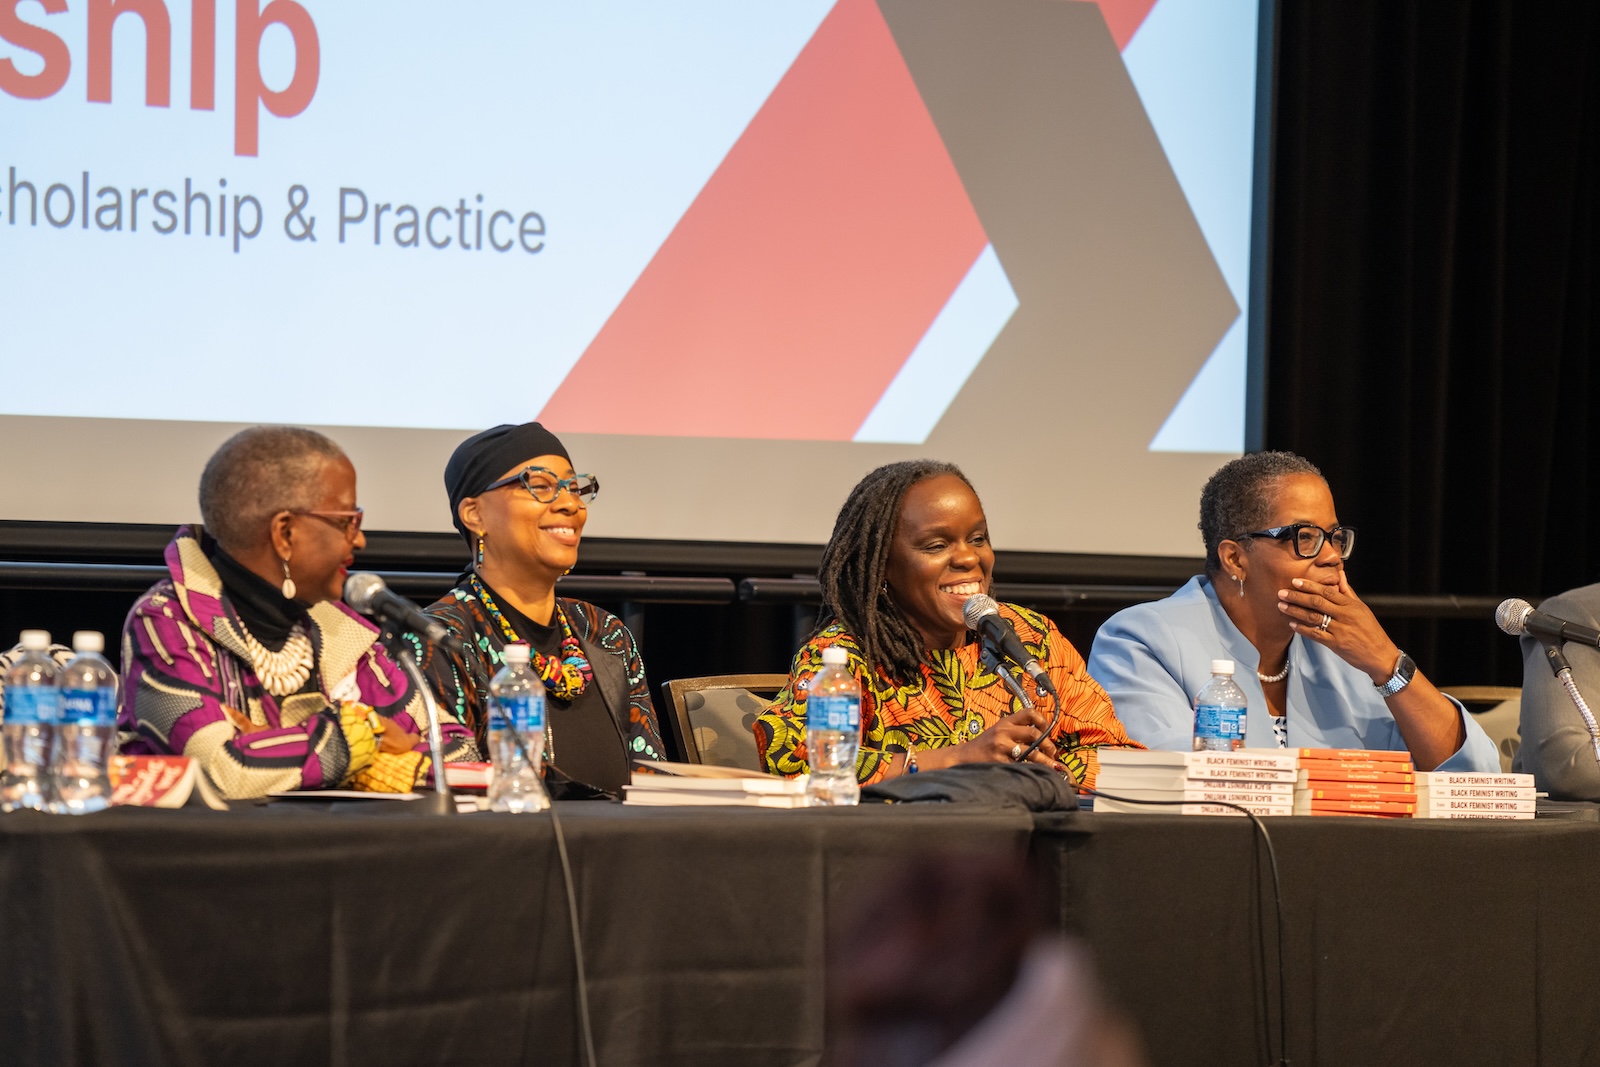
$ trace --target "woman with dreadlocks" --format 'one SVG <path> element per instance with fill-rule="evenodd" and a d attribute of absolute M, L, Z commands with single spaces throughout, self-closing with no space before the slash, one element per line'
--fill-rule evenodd
<path fill-rule="evenodd" d="M 862 747 L 856 770 L 861 783 L 963 763 L 1029 760 L 1059 769 L 1078 785 L 1092 786 L 1098 767 L 1096 749 L 1105 746 L 1138 746 L 1129 740 L 1104 691 L 1087 673 L 1084 660 L 1047 617 L 1010 604 L 998 605 L 1027 649 L 1046 668 L 1060 695 L 1062 714 L 1053 734 L 1028 753 L 1050 720 L 1049 698 L 1017 671 L 1010 678 L 1027 689 L 1034 708 L 1024 707 L 991 663 L 962 616 L 966 599 L 989 592 L 994 561 L 985 514 L 974 490 L 960 470 L 949 463 L 917 460 L 888 464 L 868 474 L 846 499 L 824 553 L 819 576 L 824 598 L 815 633 L 795 656 L 787 686 L 754 724 L 757 745 L 768 771 L 788 776 L 805 773 L 806 692 L 811 678 L 821 667 L 821 650 L 834 644 L 844 648 L 862 691 Z"/>

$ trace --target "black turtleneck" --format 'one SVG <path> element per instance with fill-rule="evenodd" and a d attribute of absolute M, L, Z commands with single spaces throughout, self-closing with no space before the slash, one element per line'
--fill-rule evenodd
<path fill-rule="evenodd" d="M 229 602 L 248 631 L 263 646 L 273 652 L 281 650 L 286 643 L 292 627 L 306 615 L 307 604 L 283 597 L 280 588 L 262 578 L 230 556 L 213 537 L 205 535 L 202 540 L 202 548 L 218 574 Z"/>
<path fill-rule="evenodd" d="M 624 740 L 612 715 L 607 709 L 597 681 L 592 680 L 583 693 L 569 703 L 547 693 L 546 709 L 554 747 L 554 769 L 568 779 L 619 797 L 630 776 L 630 766 Z M 526 641 L 542 656 L 560 656 L 562 633 L 558 620 L 553 615 L 550 625 L 541 625 L 514 607 L 501 595 L 485 583 L 498 608 L 519 638 Z"/>

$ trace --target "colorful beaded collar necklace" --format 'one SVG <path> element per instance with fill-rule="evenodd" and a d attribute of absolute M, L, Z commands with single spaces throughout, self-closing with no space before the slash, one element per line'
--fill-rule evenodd
<path fill-rule="evenodd" d="M 536 649 L 532 649 L 532 665 L 551 696 L 570 701 L 583 693 L 592 679 L 592 668 L 558 600 L 553 614 L 562 634 L 559 656 L 545 656 Z M 473 590 L 495 621 L 507 642 L 522 641 L 496 604 L 484 583 L 474 574 L 469 581 Z"/>

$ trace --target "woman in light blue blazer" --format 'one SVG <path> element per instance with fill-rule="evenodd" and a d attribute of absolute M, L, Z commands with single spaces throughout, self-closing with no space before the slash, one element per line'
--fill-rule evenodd
<path fill-rule="evenodd" d="M 1439 692 L 1390 638 L 1347 581 L 1344 566 L 1353 546 L 1356 531 L 1339 523 L 1330 490 L 1315 465 L 1291 452 L 1264 452 L 1243 456 L 1215 471 L 1202 492 L 1199 524 L 1206 548 L 1206 570 L 1169 598 L 1120 611 L 1099 630 L 1089 660 L 1089 672 L 1109 694 L 1131 737 L 1154 749 L 1190 749 L 1193 731 L 1192 697 L 1209 681 L 1212 659 L 1231 659 L 1249 705 L 1246 746 L 1409 750 L 1418 770 L 1500 770 L 1494 744 L 1459 704 Z"/>

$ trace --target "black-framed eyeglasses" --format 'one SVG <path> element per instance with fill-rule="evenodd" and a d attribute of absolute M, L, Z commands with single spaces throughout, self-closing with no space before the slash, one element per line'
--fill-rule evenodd
<path fill-rule="evenodd" d="M 1261 537 L 1290 542 L 1297 557 L 1304 559 L 1317 558 L 1325 541 L 1330 541 L 1342 559 L 1348 559 L 1352 552 L 1356 530 L 1352 527 L 1340 525 L 1327 530 L 1311 523 L 1296 523 L 1263 530 L 1249 532 L 1240 536 Z"/>
<path fill-rule="evenodd" d="M 530 466 L 515 474 L 494 482 L 484 488 L 485 492 L 518 483 L 537 501 L 544 504 L 553 503 L 563 491 L 571 492 L 585 507 L 597 497 L 600 487 L 599 479 L 589 474 L 576 474 L 570 478 L 559 478 L 554 472 L 542 467 Z"/>
<path fill-rule="evenodd" d="M 348 539 L 353 539 L 360 530 L 364 516 L 364 508 L 358 507 L 351 511 L 329 510 L 291 510 L 291 514 L 306 515 L 318 518 L 340 529 Z"/>

